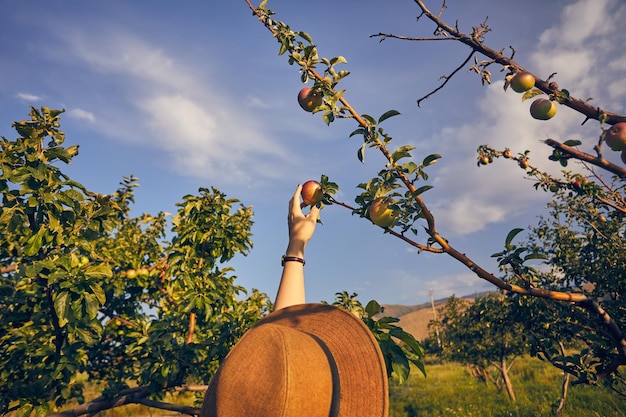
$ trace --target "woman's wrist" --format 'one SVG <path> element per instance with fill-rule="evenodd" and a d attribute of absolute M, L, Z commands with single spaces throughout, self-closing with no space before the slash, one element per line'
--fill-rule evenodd
<path fill-rule="evenodd" d="M 292 242 L 290 241 L 285 253 L 285 256 L 304 258 L 304 253 L 305 243 L 303 242 Z"/>

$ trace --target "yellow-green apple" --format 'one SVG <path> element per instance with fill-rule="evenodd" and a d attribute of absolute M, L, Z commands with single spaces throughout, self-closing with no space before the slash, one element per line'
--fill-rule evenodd
<path fill-rule="evenodd" d="M 510 84 L 511 87 L 515 92 L 520 93 L 525 92 L 533 87 L 535 83 L 535 77 L 531 73 L 524 71 L 517 72 L 511 79 Z"/>
<path fill-rule="evenodd" d="M 314 90 L 310 87 L 304 87 L 299 91 L 298 96 L 298 103 L 305 111 L 309 112 L 313 112 L 315 108 L 321 105 L 323 100 L 323 97 L 320 91 Z"/>
<path fill-rule="evenodd" d="M 612 150 L 617 151 L 622 151 L 626 150 L 626 122 L 621 122 L 615 124 L 605 132 L 605 142 Z"/>
<path fill-rule="evenodd" d="M 369 217 L 372 222 L 377 225 L 381 227 L 390 227 L 394 224 L 398 217 L 398 213 L 389 206 L 393 203 L 392 198 L 386 197 L 378 197 L 372 201 L 369 207 Z"/>
<path fill-rule="evenodd" d="M 530 113 L 533 118 L 540 120 L 548 120 L 552 118 L 557 112 L 558 106 L 555 102 L 545 98 L 538 98 L 531 104 L 530 109 Z"/>
<path fill-rule="evenodd" d="M 134 269 L 130 269 L 126 271 L 126 277 L 130 279 L 133 279 L 137 277 L 137 271 Z"/>
<path fill-rule="evenodd" d="M 148 268 L 142 267 L 137 270 L 137 275 L 140 277 L 145 278 L 149 277 L 149 275 L 150 273 Z"/>
<path fill-rule="evenodd" d="M 323 190 L 321 185 L 318 181 L 310 180 L 303 183 L 301 193 L 302 198 L 304 206 L 313 206 L 317 204 L 322 201 L 323 197 Z"/>

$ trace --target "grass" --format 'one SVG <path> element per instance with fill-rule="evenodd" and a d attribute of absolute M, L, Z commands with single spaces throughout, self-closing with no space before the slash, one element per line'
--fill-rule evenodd
<path fill-rule="evenodd" d="M 413 372 L 408 382 L 400 386 L 392 384 L 390 389 L 391 393 L 390 417 L 449 417 L 453 416 L 474 417 L 554 417 L 554 408 L 560 397 L 562 374 L 556 369 L 536 359 L 525 357 L 517 360 L 510 372 L 516 398 L 516 402 L 511 402 L 504 390 L 500 391 L 491 382 L 488 386 L 470 376 L 463 366 L 451 363 L 441 364 L 431 364 L 426 367 L 428 375 L 425 379 L 419 371 Z M 624 417 L 626 413 L 626 399 L 604 388 L 587 386 L 570 386 L 562 417 Z"/>

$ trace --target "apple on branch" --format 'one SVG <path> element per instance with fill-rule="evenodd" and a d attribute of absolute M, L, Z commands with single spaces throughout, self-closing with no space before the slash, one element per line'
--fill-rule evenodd
<path fill-rule="evenodd" d="M 557 113 L 558 109 L 558 105 L 554 101 L 544 98 L 538 98 L 531 104 L 530 109 L 530 113 L 532 117 L 538 120 L 548 120 L 552 118 Z"/>
<path fill-rule="evenodd" d="M 607 145 L 614 151 L 626 151 L 626 122 L 621 122 L 615 124 L 605 132 L 605 141 Z"/>
<path fill-rule="evenodd" d="M 525 71 L 521 71 L 513 75 L 510 81 L 510 86 L 515 92 L 520 93 L 524 92 L 534 87 L 535 83 L 535 77 L 530 73 Z"/>
<path fill-rule="evenodd" d="M 370 220 L 375 224 L 381 227 L 386 228 L 393 226 L 398 217 L 397 211 L 392 208 L 393 200 L 387 196 L 385 197 L 379 197 L 373 200 L 368 209 Z"/>
<path fill-rule="evenodd" d="M 308 112 L 312 112 L 323 103 L 323 96 L 321 92 L 310 87 L 304 87 L 299 91 L 298 96 L 298 103 L 304 110 Z"/>

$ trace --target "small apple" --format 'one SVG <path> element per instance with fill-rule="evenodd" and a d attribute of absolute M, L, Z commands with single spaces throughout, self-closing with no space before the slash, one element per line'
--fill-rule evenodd
<path fill-rule="evenodd" d="M 130 279 L 133 279 L 137 277 L 137 271 L 134 269 L 130 269 L 126 271 L 126 277 Z"/>
<path fill-rule="evenodd" d="M 538 98 L 531 104 L 530 109 L 530 113 L 532 117 L 538 120 L 548 120 L 552 118 L 556 114 L 558 110 L 558 106 L 555 102 L 545 98 Z"/>
<path fill-rule="evenodd" d="M 388 197 L 378 197 L 372 201 L 369 207 L 369 217 L 372 222 L 377 225 L 385 228 L 390 227 L 394 224 L 397 219 L 398 215 L 396 211 L 389 207 L 392 203 L 392 200 Z"/>
<path fill-rule="evenodd" d="M 147 268 L 143 267 L 137 270 L 137 275 L 140 277 L 145 278 L 149 277 L 150 272 L 149 271 Z"/>
<path fill-rule="evenodd" d="M 525 92 L 533 87 L 535 83 L 535 77 L 531 73 L 524 71 L 517 72 L 511 79 L 510 84 L 511 87 L 515 92 L 520 93 Z"/>
<path fill-rule="evenodd" d="M 626 150 L 626 122 L 621 122 L 615 124 L 605 132 L 605 142 L 612 150 L 617 151 L 622 151 Z"/>
<path fill-rule="evenodd" d="M 302 186 L 301 194 L 304 206 L 313 206 L 317 204 L 322 201 L 324 195 L 322 187 L 320 183 L 314 180 L 310 180 L 305 182 Z"/>
<path fill-rule="evenodd" d="M 323 100 L 323 96 L 320 91 L 314 90 L 310 87 L 304 87 L 299 91 L 298 96 L 298 103 L 305 111 L 309 112 L 313 112 L 314 109 L 321 105 Z"/>
<path fill-rule="evenodd" d="M 505 149 L 502 154 L 503 157 L 509 159 L 513 157 L 512 153 L 510 149 Z"/>
<path fill-rule="evenodd" d="M 520 159 L 518 162 L 519 166 L 523 169 L 527 169 L 529 167 L 529 163 L 528 160 L 524 159 Z"/>

